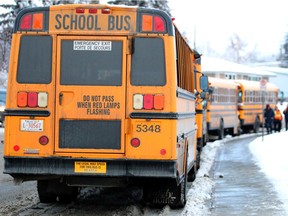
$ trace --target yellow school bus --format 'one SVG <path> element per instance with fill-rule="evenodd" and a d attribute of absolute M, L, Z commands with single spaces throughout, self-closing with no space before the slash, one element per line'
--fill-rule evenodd
<path fill-rule="evenodd" d="M 275 85 L 271 83 L 267 82 L 262 90 L 260 86 L 260 82 L 254 81 L 240 80 L 236 80 L 238 87 L 238 91 L 237 89 L 238 95 L 238 104 L 239 116 L 241 128 L 243 132 L 248 132 L 252 129 L 256 134 L 258 131 L 263 119 L 262 112 L 264 108 L 264 104 L 270 104 L 271 108 L 274 109 L 278 101 L 278 96 L 279 88 Z"/>
<path fill-rule="evenodd" d="M 206 144 L 208 140 L 207 119 L 207 99 L 209 99 L 205 96 L 207 95 L 207 91 L 203 91 L 200 87 L 200 80 L 202 75 L 201 62 L 201 56 L 197 51 L 193 51 L 195 52 L 195 66 L 196 86 L 196 93 L 198 97 L 196 99 L 196 113 L 197 133 L 197 166 L 199 169 L 200 163 L 200 157 L 202 149 Z"/>
<path fill-rule="evenodd" d="M 212 77 L 209 77 L 209 85 L 213 92 L 212 92 L 208 101 L 207 108 L 207 126 L 209 135 L 222 139 L 224 138 L 225 134 L 235 135 L 239 134 L 240 125 L 239 124 L 237 102 L 237 89 L 238 87 L 234 80 L 221 79 Z"/>
<path fill-rule="evenodd" d="M 195 95 L 194 54 L 167 14 L 159 10 L 144 8 L 78 4 L 26 9 L 20 12 L 16 20 L 13 35 L 10 61 L 6 112 L 4 172 L 20 180 L 36 180 L 40 202 L 55 202 L 56 198 L 61 202 L 68 202 L 77 198 L 78 188 L 82 186 L 105 186 L 112 187 L 136 184 L 144 187 L 144 199 L 155 204 L 168 204 L 173 207 L 184 207 L 186 200 L 186 181 L 195 177 L 196 147 Z M 208 85 L 207 77 L 201 76 L 201 89 L 206 89 Z"/>

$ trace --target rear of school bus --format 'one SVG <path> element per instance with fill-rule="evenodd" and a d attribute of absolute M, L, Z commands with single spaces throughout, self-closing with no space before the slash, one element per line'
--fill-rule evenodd
<path fill-rule="evenodd" d="M 5 172 L 20 180 L 38 180 L 38 192 L 41 202 L 54 202 L 58 196 L 59 201 L 67 202 L 77 197 L 78 186 L 122 186 L 131 183 L 143 184 L 147 193 L 147 199 L 151 198 L 152 202 L 168 204 L 172 206 L 183 206 L 185 202 L 186 174 L 194 165 L 195 101 L 187 101 L 186 93 L 177 89 L 174 27 L 169 17 L 164 13 L 157 10 L 99 5 L 64 5 L 23 10 L 17 17 L 13 35 L 9 73 L 5 136 Z M 157 196 L 153 194 L 149 184 L 158 186 L 160 191 Z"/>
<path fill-rule="evenodd" d="M 238 85 L 238 108 L 240 124 L 243 131 L 245 132 L 252 130 L 257 133 L 259 130 L 261 124 L 263 124 L 263 113 L 264 105 L 270 104 L 272 109 L 274 109 L 277 103 L 278 97 L 278 91 L 279 91 L 278 87 L 271 83 L 267 83 L 265 89 L 260 89 L 260 82 L 255 81 L 239 80 L 235 80 Z"/>

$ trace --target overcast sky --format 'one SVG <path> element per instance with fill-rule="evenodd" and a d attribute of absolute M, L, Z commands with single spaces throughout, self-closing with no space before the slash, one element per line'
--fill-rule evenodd
<path fill-rule="evenodd" d="M 257 50 L 262 53 L 278 53 L 281 42 L 282 42 L 286 32 L 288 32 L 288 0 L 216 0 L 168 0 L 171 10 L 172 15 L 175 17 L 175 22 L 180 29 L 185 29 L 189 40 L 193 43 L 196 34 L 196 46 L 207 46 L 208 42 L 212 49 L 218 50 L 222 50 L 226 48 L 228 44 L 227 40 L 235 33 L 239 35 L 244 40 L 252 47 L 257 46 Z"/>

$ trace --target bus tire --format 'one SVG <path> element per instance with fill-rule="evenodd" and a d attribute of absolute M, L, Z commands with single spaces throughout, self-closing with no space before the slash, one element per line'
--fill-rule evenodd
<path fill-rule="evenodd" d="M 260 120 L 258 116 L 257 116 L 253 127 L 253 131 L 254 133 L 258 133 L 259 132 L 260 124 Z"/>
<path fill-rule="evenodd" d="M 58 199 L 59 203 L 61 203 L 65 204 L 70 203 L 76 200 L 78 195 L 78 187 L 72 187 L 66 186 L 67 188 L 66 187 L 65 193 L 58 194 Z"/>
<path fill-rule="evenodd" d="M 37 189 L 39 198 L 41 203 L 52 203 L 56 202 L 57 195 L 52 191 L 50 190 L 49 181 L 50 180 L 38 180 L 37 183 Z"/>
<path fill-rule="evenodd" d="M 223 139 L 225 135 L 224 132 L 224 122 L 222 118 L 220 121 L 220 126 L 218 132 L 218 137 L 221 141 Z"/>

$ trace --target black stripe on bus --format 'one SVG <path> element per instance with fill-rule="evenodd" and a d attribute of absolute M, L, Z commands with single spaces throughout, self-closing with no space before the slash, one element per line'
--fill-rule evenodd
<path fill-rule="evenodd" d="M 37 116 L 46 117 L 50 116 L 50 111 L 44 110 L 20 110 L 14 109 L 16 110 L 12 109 L 5 109 L 4 115 L 7 116 Z"/>
<path fill-rule="evenodd" d="M 172 113 L 174 112 L 166 113 L 156 113 L 138 112 L 133 112 L 129 114 L 132 119 L 138 118 L 136 119 L 181 119 L 195 117 L 195 112 L 183 113 Z"/>

